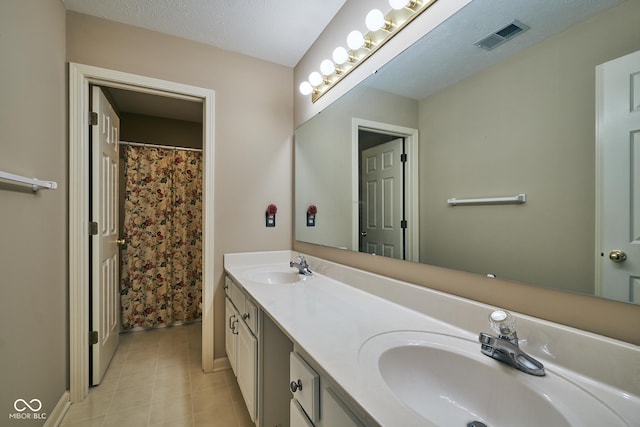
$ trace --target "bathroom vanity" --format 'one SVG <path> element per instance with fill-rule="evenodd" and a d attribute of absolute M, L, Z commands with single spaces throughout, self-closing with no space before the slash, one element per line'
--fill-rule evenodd
<path fill-rule="evenodd" d="M 290 251 L 225 254 L 226 322 L 226 343 L 227 353 L 252 419 L 258 427 L 289 426 L 465 426 L 475 422 L 490 426 L 520 425 L 589 426 L 640 426 L 640 349 L 636 346 L 515 313 L 521 348 L 544 364 L 546 376 L 532 376 L 483 355 L 478 340 L 479 332 L 489 332 L 488 315 L 496 308 L 479 303 L 312 257 L 307 257 L 313 276 L 303 276 L 288 264 L 297 255 Z"/>

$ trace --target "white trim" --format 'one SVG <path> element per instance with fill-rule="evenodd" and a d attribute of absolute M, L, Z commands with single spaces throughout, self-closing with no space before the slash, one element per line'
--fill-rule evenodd
<path fill-rule="evenodd" d="M 43 427 L 55 427 L 59 426 L 62 422 L 71 404 L 69 398 L 69 392 L 65 391 L 54 408 L 47 416 L 46 422 L 45 422 Z"/>
<path fill-rule="evenodd" d="M 360 129 L 370 130 L 406 138 L 406 149 L 408 156 L 408 164 L 409 168 L 406 184 L 406 198 L 405 203 L 408 226 L 406 234 L 407 261 L 419 262 L 419 181 L 418 177 L 419 151 L 419 133 L 418 129 L 411 128 L 363 119 L 353 118 L 352 123 L 352 242 L 353 250 L 358 251 L 359 245 L 359 178 L 358 173 L 359 165 L 358 142 L 358 133 Z"/>
<path fill-rule="evenodd" d="M 594 290 L 595 296 L 601 296 L 603 293 L 603 257 L 599 255 L 602 249 L 603 207 L 603 192 L 602 183 L 603 167 L 602 163 L 604 146 L 601 136 L 602 121 L 604 113 L 604 64 L 599 64 L 595 69 L 596 78 L 595 91 L 595 104 L 596 108 L 595 121 L 595 146 L 596 150 L 595 159 L 595 249 L 594 253 L 595 261 L 595 267 Z"/>
<path fill-rule="evenodd" d="M 202 367 L 205 372 L 212 372 L 214 368 L 214 287 L 214 162 L 215 94 L 213 90 L 76 63 L 69 63 L 69 282 L 70 362 L 70 402 L 81 402 L 88 393 L 88 375 L 89 371 L 88 344 L 89 305 L 87 284 L 89 283 L 88 230 L 89 219 L 88 208 L 89 181 L 88 156 L 89 127 L 87 123 L 89 110 L 89 84 L 97 84 L 148 93 L 161 93 L 166 96 L 182 99 L 186 97 L 203 102 L 203 230 Z"/>

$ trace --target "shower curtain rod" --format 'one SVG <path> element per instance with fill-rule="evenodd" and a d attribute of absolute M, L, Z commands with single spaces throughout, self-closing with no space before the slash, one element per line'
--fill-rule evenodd
<path fill-rule="evenodd" d="M 144 147 L 156 148 L 172 150 L 180 150 L 189 151 L 202 152 L 202 149 L 194 148 L 182 147 L 168 146 L 152 144 L 122 141 L 118 141 L 120 145 L 124 145 Z"/>

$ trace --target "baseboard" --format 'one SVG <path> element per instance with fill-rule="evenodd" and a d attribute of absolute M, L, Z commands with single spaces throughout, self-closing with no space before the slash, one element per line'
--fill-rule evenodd
<path fill-rule="evenodd" d="M 220 358 L 214 359 L 213 364 L 213 372 L 216 372 L 224 370 L 230 369 L 231 367 L 228 357 L 224 357 Z"/>
<path fill-rule="evenodd" d="M 52 411 L 47 417 L 44 427 L 56 427 L 60 425 L 70 406 L 70 396 L 68 391 L 65 391 Z"/>

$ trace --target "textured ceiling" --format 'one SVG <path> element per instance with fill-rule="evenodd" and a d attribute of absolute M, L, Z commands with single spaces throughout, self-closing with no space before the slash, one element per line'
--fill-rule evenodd
<path fill-rule="evenodd" d="M 147 0 L 62 0 L 66 9 L 185 38 L 286 66 L 294 67 L 342 6 L 346 0 Z"/>

